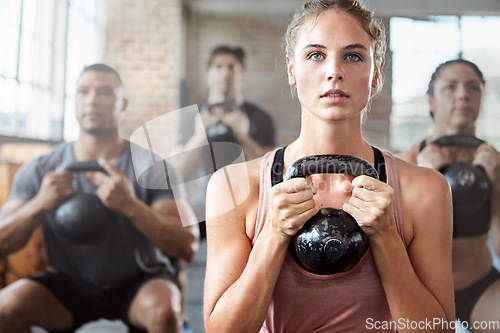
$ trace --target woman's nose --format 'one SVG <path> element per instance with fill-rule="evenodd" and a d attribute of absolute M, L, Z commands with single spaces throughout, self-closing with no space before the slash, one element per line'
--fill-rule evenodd
<path fill-rule="evenodd" d="M 340 81 L 344 79 L 344 75 L 341 67 L 337 60 L 332 60 L 326 63 L 328 67 L 327 72 L 327 80 L 330 81 L 335 81 L 339 80 Z"/>

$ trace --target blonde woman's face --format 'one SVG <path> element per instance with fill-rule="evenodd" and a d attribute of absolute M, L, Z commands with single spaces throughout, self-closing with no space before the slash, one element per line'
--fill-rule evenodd
<path fill-rule="evenodd" d="M 373 50 L 371 38 L 358 21 L 349 14 L 336 10 L 327 10 L 318 16 L 317 20 L 311 19 L 302 26 L 299 31 L 294 56 L 287 57 L 289 84 L 297 86 L 297 93 L 303 107 L 319 116 L 334 119 L 342 119 L 356 116 L 365 108 L 369 100 L 372 88 L 376 86 L 376 78 L 374 74 L 373 55 Z"/>

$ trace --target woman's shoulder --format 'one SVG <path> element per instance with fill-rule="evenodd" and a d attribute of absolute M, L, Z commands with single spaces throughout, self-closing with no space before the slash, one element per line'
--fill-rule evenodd
<path fill-rule="evenodd" d="M 250 161 L 239 163 L 229 165 L 216 171 L 209 181 L 207 193 L 209 195 L 217 194 L 220 199 L 231 197 L 235 202 L 238 205 L 248 200 L 256 195 L 258 196 L 258 191 L 260 179 L 260 168 L 263 157 L 261 157 Z"/>

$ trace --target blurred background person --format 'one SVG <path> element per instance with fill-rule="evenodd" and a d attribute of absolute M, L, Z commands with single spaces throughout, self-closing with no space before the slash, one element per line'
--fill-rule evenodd
<path fill-rule="evenodd" d="M 485 143 L 477 142 L 478 147 L 460 144 L 445 145 L 433 143 L 435 139 L 446 137 L 450 140 L 459 136 L 459 140 L 475 142 L 477 120 L 481 110 L 485 82 L 482 71 L 472 62 L 460 58 L 440 64 L 432 75 L 427 90 L 430 113 L 434 123 L 434 131 L 430 136 L 407 151 L 400 153 L 399 157 L 415 164 L 446 172 L 446 167 L 458 161 L 483 168 L 491 187 L 484 193 L 485 201 L 474 208 L 467 209 L 460 207 L 461 203 L 454 202 L 454 232 L 452 266 L 453 272 L 457 318 L 470 324 L 474 321 L 497 321 L 500 317 L 500 274 L 493 266 L 492 254 L 488 245 L 488 239 L 490 234 L 497 252 L 500 248 L 500 155 L 494 147 Z M 481 194 L 471 191 L 468 195 L 470 201 L 476 200 Z M 453 190 L 455 199 L 460 194 Z M 456 182 L 465 181 L 458 178 Z"/>
<path fill-rule="evenodd" d="M 172 190 L 142 188 L 137 182 L 132 159 L 132 148 L 135 158 L 146 159 L 151 157 L 151 152 L 121 138 L 118 133 L 118 122 L 128 103 L 121 78 L 116 70 L 105 64 L 96 64 L 85 67 L 77 81 L 75 105 L 77 120 L 81 126 L 77 141 L 58 144 L 50 152 L 32 160 L 21 167 L 14 178 L 9 200 L 3 205 L 0 214 L 0 258 L 23 248 L 38 224 L 42 225 L 47 263 L 50 269 L 17 281 L 0 291 L 0 332 L 29 332 L 32 325 L 59 332 L 73 332 L 85 323 L 101 318 L 120 319 L 130 327 L 131 332 L 181 332 L 182 327 L 180 291 L 174 282 L 177 271 L 169 257 L 190 261 L 198 247 L 198 230 L 196 226 L 184 227 L 180 217 L 189 218 L 188 225 L 194 224 L 195 216 L 182 195 L 174 197 Z M 61 204 L 84 193 L 95 195 L 109 214 L 102 214 L 99 220 L 71 220 L 71 215 L 64 220 L 56 211 Z M 64 168 L 75 161 L 98 161 L 102 171 L 74 173 Z M 82 207 L 83 201 L 73 201 L 71 209 L 84 214 L 99 209 L 96 205 Z M 169 178 L 177 184 L 182 180 L 173 168 L 169 168 Z M 166 181 L 152 177 L 151 182 Z"/>
<path fill-rule="evenodd" d="M 245 54 L 242 48 L 220 45 L 213 49 L 209 57 L 205 79 L 208 89 L 208 95 L 207 102 L 200 107 L 200 114 L 203 124 L 197 124 L 193 113 L 181 114 L 177 136 L 177 151 L 187 151 L 194 147 L 199 147 L 208 138 L 209 142 L 233 142 L 241 146 L 245 160 L 251 160 L 261 156 L 266 152 L 272 150 L 276 145 L 276 134 L 274 120 L 269 113 L 257 106 L 245 100 L 243 87 Z M 178 160 L 177 168 L 183 172 L 184 177 L 191 179 L 188 175 L 193 172 L 200 181 L 190 191 L 188 199 L 199 219 L 202 238 L 205 234 L 205 202 L 208 177 L 214 170 L 211 158 L 201 158 L 196 153 L 192 153 L 187 160 Z M 233 158 L 228 158 L 226 162 L 217 161 L 220 167 L 230 162 Z"/>

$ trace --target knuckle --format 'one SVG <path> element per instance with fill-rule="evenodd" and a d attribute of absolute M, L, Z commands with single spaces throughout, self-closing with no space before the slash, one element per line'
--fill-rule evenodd
<path fill-rule="evenodd" d="M 309 211 L 309 209 L 313 209 L 316 205 L 316 202 L 312 199 L 310 200 L 308 200 L 307 203 L 306 207 Z"/>
<path fill-rule="evenodd" d="M 285 206 L 285 204 L 283 196 L 277 195 L 272 198 L 272 203 L 275 208 L 281 211 Z"/>
<path fill-rule="evenodd" d="M 282 209 L 281 211 L 280 209 L 280 214 L 281 220 L 282 220 L 288 223 L 294 218 L 294 216 L 293 212 L 287 209 Z"/>

